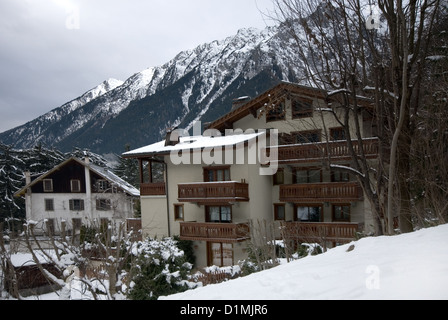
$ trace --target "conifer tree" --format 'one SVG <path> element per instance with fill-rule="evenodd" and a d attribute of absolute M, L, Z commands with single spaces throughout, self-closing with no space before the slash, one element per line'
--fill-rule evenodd
<path fill-rule="evenodd" d="M 140 183 L 138 163 L 138 160 L 134 159 L 127 159 L 120 156 L 119 158 L 119 162 L 114 169 L 114 173 L 124 180 L 128 182 L 134 186 L 134 187 L 139 188 Z M 130 146 L 126 144 L 125 151 L 126 152 L 130 150 Z"/>
<path fill-rule="evenodd" d="M 10 146 L 0 144 L 0 218 L 1 220 L 13 218 L 19 219 L 24 218 L 24 204 L 23 200 L 14 197 L 14 193 L 22 187 L 24 182 L 24 177 L 19 168 L 23 167 L 25 163 L 19 158 L 18 153 Z"/>

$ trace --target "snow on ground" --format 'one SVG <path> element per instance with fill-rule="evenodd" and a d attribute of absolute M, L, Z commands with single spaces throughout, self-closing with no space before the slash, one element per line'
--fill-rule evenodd
<path fill-rule="evenodd" d="M 401 235 L 365 238 L 349 244 L 334 248 L 321 255 L 311 256 L 261 272 L 219 284 L 202 287 L 182 293 L 160 298 L 162 300 L 276 300 L 331 299 L 346 300 L 353 299 L 368 300 L 373 299 L 392 300 L 396 299 L 415 300 L 431 299 L 440 300 L 448 299 L 448 224 Z M 348 250 L 354 244 L 354 250 Z"/>

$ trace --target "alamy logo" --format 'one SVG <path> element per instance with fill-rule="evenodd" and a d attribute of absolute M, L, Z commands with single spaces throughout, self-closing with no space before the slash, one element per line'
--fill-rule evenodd
<path fill-rule="evenodd" d="M 52 2 L 61 7 L 65 10 L 66 15 L 65 24 L 66 29 L 72 30 L 76 30 L 80 29 L 80 13 L 79 6 L 75 4 L 70 0 L 52 0 L 54 1 Z"/>
<path fill-rule="evenodd" d="M 183 129 L 176 129 L 171 132 L 169 136 L 169 142 L 174 146 L 172 151 L 170 151 L 170 160 L 174 165 L 187 164 L 225 165 L 242 164 L 261 164 L 259 171 L 260 175 L 272 175 L 276 173 L 278 168 L 277 150 L 278 148 L 278 129 L 259 129 L 256 131 L 253 129 L 248 129 L 244 131 L 241 129 L 226 129 L 224 137 L 219 130 L 213 129 L 208 129 L 201 133 L 201 122 L 199 121 L 193 125 L 193 136 L 190 136 L 187 130 Z"/>
<path fill-rule="evenodd" d="M 371 265 L 366 268 L 366 274 L 368 274 L 367 278 L 366 279 L 366 288 L 370 290 L 379 290 L 380 288 L 380 268 L 375 265 Z"/>
<path fill-rule="evenodd" d="M 368 30 L 379 29 L 380 29 L 380 19 L 381 15 L 380 14 L 380 10 L 378 7 L 378 6 L 373 5 L 369 5 L 369 14 L 366 19 L 366 27 Z"/>

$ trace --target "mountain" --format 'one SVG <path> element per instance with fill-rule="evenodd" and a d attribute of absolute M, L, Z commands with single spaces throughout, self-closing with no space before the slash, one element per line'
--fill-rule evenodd
<path fill-rule="evenodd" d="M 229 111 L 234 98 L 241 96 L 249 96 L 254 97 L 281 81 L 299 82 L 304 73 L 299 67 L 300 58 L 289 44 L 291 40 L 287 32 L 280 25 L 260 30 L 252 28 L 239 30 L 237 34 L 220 41 L 203 44 L 191 50 L 182 51 L 164 65 L 146 69 L 133 75 L 124 82 L 109 80 L 78 98 L 24 125 L 0 134 L 0 141 L 18 148 L 29 148 L 39 143 L 57 148 L 66 153 L 75 147 L 86 148 L 99 154 L 122 153 L 126 145 L 135 148 L 155 142 L 164 137 L 166 129 L 170 127 L 190 128 L 194 121 L 200 120 L 204 123 L 213 120 Z"/>
<path fill-rule="evenodd" d="M 82 121 L 80 118 L 78 123 L 67 127 L 61 135 L 56 134 L 54 127 L 67 116 L 99 97 L 123 84 L 121 80 L 109 79 L 75 99 L 23 125 L 0 134 L 0 141 L 7 144 L 11 144 L 18 148 L 30 148 L 38 144 L 49 145 L 54 145 L 69 135 L 72 130 L 77 130 L 78 124 Z"/>

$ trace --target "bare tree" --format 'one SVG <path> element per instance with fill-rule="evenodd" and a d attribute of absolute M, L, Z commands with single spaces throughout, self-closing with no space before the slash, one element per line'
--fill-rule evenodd
<path fill-rule="evenodd" d="M 81 291 L 88 292 L 93 299 L 116 299 L 117 295 L 121 293 L 118 286 L 121 282 L 129 256 L 129 251 L 131 247 L 128 242 L 133 239 L 133 231 L 127 232 L 124 227 L 124 222 L 116 224 L 92 221 L 87 228 L 81 241 L 74 241 L 68 234 L 65 222 L 61 222 L 61 235 L 55 235 L 50 225 L 46 224 L 45 240 L 37 236 L 35 231 L 36 223 L 28 220 L 24 233 L 27 250 L 31 254 L 35 264 L 50 283 L 61 288 L 60 299 L 70 299 L 72 281 L 77 280 Z M 42 260 L 53 265 L 58 271 L 57 275 L 50 272 L 44 267 Z"/>
<path fill-rule="evenodd" d="M 409 163 L 410 145 L 413 135 L 413 116 L 419 111 L 423 97 L 421 90 L 422 80 L 426 66 L 425 61 L 431 41 L 431 33 L 439 8 L 439 0 L 413 0 L 407 1 L 379 0 L 374 6 L 360 0 L 275 0 L 276 8 L 275 17 L 285 25 L 296 43 L 308 84 L 330 92 L 329 97 L 337 100 L 343 110 L 340 124 L 344 126 L 348 144 L 352 152 L 352 161 L 351 166 L 355 171 L 367 197 L 372 205 L 376 223 L 376 233 L 380 234 L 384 231 L 390 234 L 394 233 L 393 214 L 397 210 L 402 233 L 413 230 L 410 215 L 410 167 Z M 367 112 L 371 112 L 372 123 L 380 140 L 380 154 L 377 167 L 373 168 L 364 158 L 361 150 L 355 150 L 351 141 L 362 143 L 361 118 Z M 364 107 L 362 97 L 368 95 L 373 102 L 371 109 Z"/>
<path fill-rule="evenodd" d="M 274 223 L 264 220 L 258 220 L 250 219 L 250 239 L 248 247 L 251 260 L 255 261 L 257 265 L 257 270 L 259 271 L 268 269 L 278 265 L 276 250 L 276 240 Z"/>

